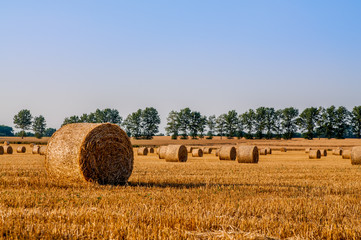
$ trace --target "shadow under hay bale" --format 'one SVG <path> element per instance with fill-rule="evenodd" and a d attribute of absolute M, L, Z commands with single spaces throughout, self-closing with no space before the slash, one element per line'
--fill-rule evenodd
<path fill-rule="evenodd" d="M 237 151 L 237 161 L 240 163 L 258 163 L 259 159 L 259 151 L 257 147 L 258 146 L 238 146 Z"/>
<path fill-rule="evenodd" d="M 73 124 L 67 124 L 54 133 L 48 143 L 45 161 L 45 165 L 49 176 L 56 178 L 66 179 L 74 181 L 88 181 L 103 184 L 120 185 L 126 183 L 131 174 L 133 169 L 134 155 L 132 146 L 129 138 L 125 132 L 117 125 L 108 123 L 104 124 L 82 123 L 77 123 Z"/>
<path fill-rule="evenodd" d="M 183 145 L 168 145 L 165 156 L 165 160 L 168 162 L 186 162 L 188 158 L 188 153 L 186 147 Z"/>
<path fill-rule="evenodd" d="M 17 149 L 17 153 L 25 153 L 26 151 L 26 147 L 24 146 L 19 146 Z"/>
<path fill-rule="evenodd" d="M 218 156 L 219 156 L 219 160 L 230 160 L 234 161 L 236 159 L 237 155 L 236 148 L 233 146 L 222 146 L 219 151 Z"/>

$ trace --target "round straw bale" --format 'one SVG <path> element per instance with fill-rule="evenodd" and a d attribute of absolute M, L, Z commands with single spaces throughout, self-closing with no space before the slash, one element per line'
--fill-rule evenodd
<path fill-rule="evenodd" d="M 17 149 L 17 153 L 25 153 L 26 151 L 26 147 L 24 146 L 19 146 Z"/>
<path fill-rule="evenodd" d="M 139 147 L 137 151 L 138 156 L 146 156 L 148 153 L 148 148 L 144 147 Z"/>
<path fill-rule="evenodd" d="M 267 154 L 272 154 L 272 149 L 270 148 L 266 148 L 267 152 Z"/>
<path fill-rule="evenodd" d="M 235 160 L 237 155 L 236 148 L 233 146 L 222 146 L 219 151 L 219 159 L 222 160 Z"/>
<path fill-rule="evenodd" d="M 39 154 L 40 146 L 36 145 L 34 145 L 34 147 L 32 149 L 32 154 Z"/>
<path fill-rule="evenodd" d="M 8 145 L 7 146 L 3 146 L 4 150 L 4 153 L 7 154 L 13 154 L 13 150 L 12 146 Z"/>
<path fill-rule="evenodd" d="M 351 164 L 354 165 L 361 165 L 361 146 L 355 146 L 357 147 L 353 147 L 351 151 Z"/>
<path fill-rule="evenodd" d="M 259 154 L 257 146 L 238 146 L 237 151 L 237 161 L 240 163 L 258 163 L 259 159 Z"/>
<path fill-rule="evenodd" d="M 203 153 L 202 149 L 193 149 L 192 152 L 192 157 L 203 157 Z"/>
<path fill-rule="evenodd" d="M 30 143 L 30 147 L 32 148 L 36 145 L 34 143 Z"/>
<path fill-rule="evenodd" d="M 165 156 L 165 160 L 168 162 L 186 162 L 188 157 L 188 155 L 187 148 L 183 145 L 168 145 Z"/>
<path fill-rule="evenodd" d="M 211 148 L 207 147 L 205 147 L 202 149 L 204 154 L 210 154 L 211 152 Z"/>
<path fill-rule="evenodd" d="M 305 151 L 305 153 L 309 153 L 311 149 L 312 148 L 306 148 Z"/>
<path fill-rule="evenodd" d="M 10 144 L 9 141 L 4 141 L 4 145 L 7 146 Z"/>
<path fill-rule="evenodd" d="M 280 150 L 282 152 L 287 152 L 287 149 L 285 147 L 281 147 Z"/>
<path fill-rule="evenodd" d="M 313 150 L 311 149 L 309 153 L 309 159 L 317 159 L 321 158 L 321 154 L 320 150 L 316 149 L 317 150 Z"/>
<path fill-rule="evenodd" d="M 342 155 L 343 150 L 340 148 L 336 148 L 338 149 L 335 149 L 332 151 L 333 155 Z"/>
<path fill-rule="evenodd" d="M 187 152 L 189 153 L 193 153 L 192 152 L 194 148 L 195 147 L 193 147 L 187 146 L 189 147 L 185 147 L 187 148 Z"/>
<path fill-rule="evenodd" d="M 344 150 L 342 154 L 342 158 L 345 159 L 351 159 L 351 150 Z"/>
<path fill-rule="evenodd" d="M 267 155 L 267 150 L 265 149 L 259 149 L 259 154 L 262 155 Z"/>
<path fill-rule="evenodd" d="M 148 149 L 148 153 L 154 153 L 154 148 L 153 147 L 149 147 Z"/>
<path fill-rule="evenodd" d="M 4 150 L 3 146 L 0 146 L 0 155 L 3 155 L 4 154 Z"/>
<path fill-rule="evenodd" d="M 84 180 L 94 182 L 101 184 L 110 184 L 112 185 L 125 184 L 132 173 L 134 160 L 134 155 L 132 145 L 128 136 L 118 125 L 107 123 L 102 124 L 88 123 L 76 123 L 65 125 L 53 134 L 48 143 L 45 164 L 48 174 L 53 177 L 78 181 Z"/>
<path fill-rule="evenodd" d="M 321 151 L 320 149 L 321 155 L 322 156 L 327 156 L 327 150 L 326 149 L 322 149 Z"/>
<path fill-rule="evenodd" d="M 166 152 L 167 150 L 167 146 L 160 146 L 158 151 L 159 159 L 165 159 Z"/>
<path fill-rule="evenodd" d="M 47 146 L 41 146 L 39 149 L 39 154 L 42 155 L 46 155 L 47 150 Z"/>
<path fill-rule="evenodd" d="M 220 149 L 217 149 L 215 153 L 216 156 L 219 156 Z"/>

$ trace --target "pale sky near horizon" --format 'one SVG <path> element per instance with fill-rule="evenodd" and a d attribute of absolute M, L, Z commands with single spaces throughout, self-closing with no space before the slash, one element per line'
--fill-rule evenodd
<path fill-rule="evenodd" d="M 159 131 L 163 132 L 169 111 L 189 107 L 206 115 L 221 114 L 233 109 L 240 113 L 262 106 L 273 107 L 277 109 L 292 106 L 301 110 L 311 106 L 345 106 L 350 110 L 355 106 L 361 105 L 361 1 L 269 1 L 265 0 L 233 1 L 80 1 L 9 1 L 0 1 L 0 71 L 1 103 L 0 124 L 13 126 L 13 116 L 22 109 L 29 109 L 34 117 L 43 114 L 49 127 L 59 128 L 65 117 L 92 112 L 97 108 L 116 108 L 123 118 L 140 108 L 152 106 L 160 112 L 162 123 Z"/>

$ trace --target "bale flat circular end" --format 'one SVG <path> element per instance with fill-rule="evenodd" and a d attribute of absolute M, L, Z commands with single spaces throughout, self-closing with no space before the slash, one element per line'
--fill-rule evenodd
<path fill-rule="evenodd" d="M 202 149 L 193 149 L 192 152 L 192 157 L 203 157 L 203 153 Z"/>
<path fill-rule="evenodd" d="M 239 146 L 237 149 L 237 161 L 240 163 L 258 163 L 259 159 L 259 151 L 257 147 L 258 146 Z"/>
<path fill-rule="evenodd" d="M 36 145 L 34 145 L 34 147 L 32 149 L 32 154 L 39 154 L 40 146 Z"/>
<path fill-rule="evenodd" d="M 153 147 L 149 147 L 148 149 L 148 153 L 154 153 L 154 148 Z"/>
<path fill-rule="evenodd" d="M 327 156 L 327 150 L 325 149 L 321 150 L 320 149 L 321 155 L 322 156 Z"/>
<path fill-rule="evenodd" d="M 104 124 L 79 123 L 67 124 L 54 133 L 48 143 L 45 163 L 48 174 L 54 177 L 81 181 L 84 180 L 101 184 L 109 184 L 114 185 L 125 184 L 130 176 L 133 169 L 134 155 L 132 146 L 129 138 L 125 132 L 117 125 L 108 123 Z"/>
<path fill-rule="evenodd" d="M 309 159 L 317 159 L 321 158 L 321 154 L 320 150 L 310 150 L 309 155 Z"/>
<path fill-rule="evenodd" d="M 165 160 L 168 162 L 186 162 L 188 158 L 188 154 L 187 149 L 184 145 L 168 145 L 165 156 Z"/>
<path fill-rule="evenodd" d="M 272 149 L 270 148 L 266 148 L 267 152 L 267 154 L 272 154 Z"/>
<path fill-rule="evenodd" d="M 237 156 L 237 152 L 235 147 L 233 146 L 222 146 L 219 150 L 218 155 L 220 160 L 235 160 Z"/>
<path fill-rule="evenodd" d="M 6 154 L 13 154 L 13 150 L 12 146 L 8 145 L 3 147 L 5 155 Z"/>
<path fill-rule="evenodd" d="M 17 149 L 17 153 L 25 153 L 26 151 L 26 147 L 24 146 L 19 146 Z"/>
<path fill-rule="evenodd" d="M 139 149 L 138 147 L 137 154 L 140 156 L 144 156 L 148 155 L 148 148 L 144 147 L 140 147 Z"/>
<path fill-rule="evenodd" d="M 4 150 L 3 146 L 0 146 L 0 155 L 3 155 L 4 154 Z"/>

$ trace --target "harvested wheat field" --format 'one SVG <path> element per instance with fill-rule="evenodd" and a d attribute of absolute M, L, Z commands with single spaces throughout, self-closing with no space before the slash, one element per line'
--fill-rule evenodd
<path fill-rule="evenodd" d="M 0 237 L 5 238 L 20 238 L 25 239 L 48 238 L 155 239 L 310 239 L 361 239 L 361 166 L 351 165 L 350 160 L 332 154 L 318 159 L 310 159 L 304 150 L 282 152 L 274 150 L 272 155 L 260 155 L 258 164 L 241 164 L 236 161 L 221 161 L 212 153 L 201 158 L 193 157 L 189 152 L 187 162 L 167 162 L 156 155 L 140 156 L 135 155 L 133 172 L 126 186 L 101 185 L 85 182 L 71 182 L 59 179 L 53 181 L 47 177 L 44 162 L 45 156 L 31 154 L 31 147 L 28 144 L 26 153 L 16 153 L 9 155 L 0 155 L 0 225 Z M 21 145 L 13 144 L 14 149 Z"/>

